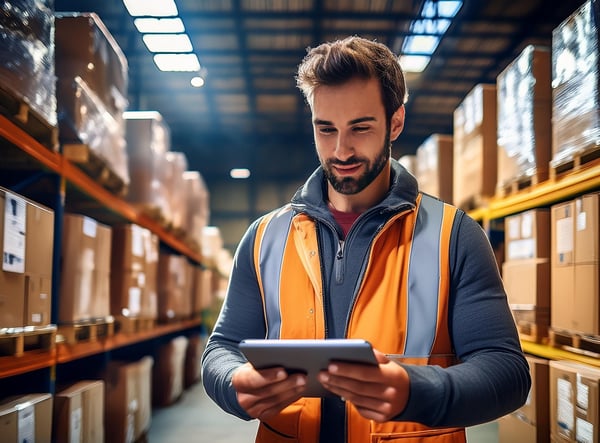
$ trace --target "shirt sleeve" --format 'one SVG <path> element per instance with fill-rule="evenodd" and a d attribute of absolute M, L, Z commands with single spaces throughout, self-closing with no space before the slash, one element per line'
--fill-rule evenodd
<path fill-rule="evenodd" d="M 518 335 L 492 249 L 485 233 L 477 223 L 463 212 L 459 210 L 453 230 L 451 241 L 451 280 L 449 316 L 449 325 L 453 346 L 460 363 L 450 367 L 404 365 L 410 377 L 410 393 L 406 409 L 395 419 L 419 422 L 429 426 L 470 426 L 493 420 L 509 413 L 521 406 L 526 400 L 531 384 L 528 364 L 522 352 Z"/>
<path fill-rule="evenodd" d="M 254 222 L 249 228 L 240 242 L 234 258 L 227 293 L 215 326 L 210 336 L 202 358 L 202 380 L 207 394 L 225 411 L 238 417 L 247 420 L 251 419 L 238 403 L 236 393 L 231 383 L 232 373 L 240 366 L 245 363 L 246 359 L 238 348 L 238 343 L 242 340 L 248 338 L 265 338 L 266 330 L 262 301 L 255 271 L 253 256 L 253 248 L 258 222 Z"/>

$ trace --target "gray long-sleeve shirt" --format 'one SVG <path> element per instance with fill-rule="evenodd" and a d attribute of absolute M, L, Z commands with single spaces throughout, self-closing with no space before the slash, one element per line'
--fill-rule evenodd
<path fill-rule="evenodd" d="M 454 349 L 461 363 L 448 368 L 405 365 L 410 378 L 410 397 L 405 409 L 395 420 L 419 422 L 429 426 L 469 426 L 489 421 L 513 411 L 525 402 L 531 384 L 527 362 L 522 353 L 519 340 L 493 253 L 486 235 L 479 224 L 459 210 L 451 233 L 449 328 Z M 417 193 L 416 180 L 401 166 L 392 159 L 392 188 L 382 202 L 359 218 L 344 241 L 344 254 L 336 259 L 340 244 L 340 231 L 326 205 L 323 171 L 318 168 L 292 199 L 294 210 L 306 212 L 318 222 L 325 285 L 327 337 L 344 337 L 346 321 L 356 280 L 373 236 L 382 223 L 398 210 L 414 204 Z M 231 381 L 232 372 L 246 361 L 236 346 L 244 338 L 264 338 L 266 333 L 262 303 L 253 262 L 253 246 L 257 225 L 255 221 L 245 234 L 237 250 L 226 298 L 220 314 L 203 356 L 203 382 L 208 395 L 226 411 L 243 419 L 250 418 L 239 405 Z M 329 411 L 335 417 L 335 404 L 329 399 L 325 405 L 323 421 L 327 420 Z M 332 422 L 331 435 L 344 435 L 343 429 L 338 432 Z M 343 420 L 337 420 L 338 426 L 343 426 Z M 343 273 L 333 271 L 337 266 Z"/>

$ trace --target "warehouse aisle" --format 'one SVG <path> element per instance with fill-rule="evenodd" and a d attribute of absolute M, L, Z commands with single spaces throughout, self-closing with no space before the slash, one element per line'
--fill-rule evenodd
<path fill-rule="evenodd" d="M 204 391 L 202 384 L 199 382 L 184 392 L 182 398 L 175 404 L 169 407 L 157 409 L 153 412 L 151 427 L 148 436 L 148 443 L 253 443 L 256 431 L 257 421 L 248 422 L 241 420 L 226 413 L 216 406 Z"/>
<path fill-rule="evenodd" d="M 196 443 L 253 443 L 258 422 L 245 422 L 225 413 L 215 405 L 205 393 L 201 383 L 198 383 L 185 392 L 181 400 L 170 407 L 154 410 L 151 427 L 148 436 L 149 443 L 179 443 L 183 442 Z M 496 422 L 468 428 L 468 443 L 498 443 Z"/>

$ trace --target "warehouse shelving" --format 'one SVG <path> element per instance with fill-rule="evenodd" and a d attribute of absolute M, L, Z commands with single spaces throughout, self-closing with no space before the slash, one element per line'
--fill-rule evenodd
<path fill-rule="evenodd" d="M 540 207 L 545 207 L 577 197 L 586 193 L 600 190 L 600 160 L 596 159 L 572 170 L 548 179 L 540 183 L 507 196 L 491 198 L 485 207 L 477 208 L 468 212 L 470 216 L 481 223 L 486 229 L 502 220 L 504 217 Z M 591 352 L 575 349 L 563 349 L 545 344 L 521 340 L 523 350 L 527 353 L 552 360 L 566 359 L 600 367 L 600 357 Z"/>
<path fill-rule="evenodd" d="M 102 212 L 106 220 L 135 223 L 152 231 L 158 236 L 162 244 L 200 264 L 204 263 L 202 255 L 172 233 L 158 221 L 151 218 L 123 199 L 111 193 L 58 152 L 54 151 L 43 145 L 7 117 L 0 115 L 0 150 L 3 160 L 3 168 L 19 169 L 19 165 L 27 164 L 25 175 L 31 172 L 48 172 L 56 178 L 57 188 L 50 191 L 56 195 L 59 208 L 55 208 L 56 213 L 63 212 L 65 200 L 74 199 L 84 199 L 83 207 Z M 44 386 L 52 392 L 56 374 L 56 366 L 67 363 L 73 363 L 91 356 L 109 356 L 111 352 L 131 346 L 140 345 L 176 334 L 200 330 L 203 322 L 199 317 L 165 324 L 158 324 L 147 330 L 128 334 L 116 333 L 94 340 L 73 343 L 59 342 L 47 349 L 26 350 L 22 355 L 8 355 L 0 357 L 0 381 L 30 374 L 34 377 L 47 379 L 33 384 L 32 390 Z M 58 292 L 53 284 L 53 299 L 57 302 Z M 15 166 L 10 164 L 14 156 L 18 157 Z M 56 230 L 60 229 L 60 220 L 56 219 Z M 39 370 L 45 371 L 40 377 Z M 53 310 L 58 303 L 53 302 Z"/>

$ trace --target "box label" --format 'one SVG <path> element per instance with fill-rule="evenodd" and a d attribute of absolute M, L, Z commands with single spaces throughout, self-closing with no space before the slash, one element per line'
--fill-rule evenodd
<path fill-rule="evenodd" d="M 25 265 L 26 205 L 25 200 L 13 194 L 7 192 L 5 196 L 4 231 L 3 235 L 4 241 L 3 260 L 2 269 L 9 272 L 24 273 Z"/>

